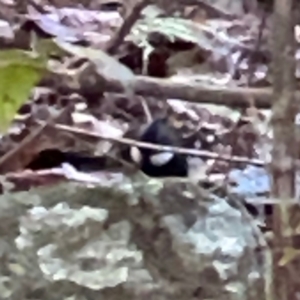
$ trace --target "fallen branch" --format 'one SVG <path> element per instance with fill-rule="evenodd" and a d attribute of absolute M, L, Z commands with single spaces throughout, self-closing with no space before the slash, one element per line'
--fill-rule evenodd
<path fill-rule="evenodd" d="M 170 79 L 160 79 L 143 76 L 136 76 L 134 80 L 132 80 L 130 84 L 134 92 L 139 95 L 146 96 L 152 96 L 160 98 L 170 98 L 181 99 L 189 102 L 200 103 L 208 103 L 221 105 L 225 105 L 231 107 L 248 107 L 252 102 L 252 99 L 257 108 L 270 108 L 272 101 L 272 90 L 268 88 L 252 88 L 236 87 L 232 88 L 195 83 L 195 82 L 184 83 L 176 82 Z M 106 85 L 106 92 L 112 92 L 123 93 L 124 91 L 121 82 L 109 80 Z M 298 96 L 300 100 L 300 92 Z"/>
<path fill-rule="evenodd" d="M 136 76 L 129 83 L 134 93 L 145 97 L 150 96 L 160 99 L 178 99 L 189 102 L 196 103 L 206 103 L 219 105 L 223 105 L 234 108 L 245 108 L 254 105 L 258 108 L 270 108 L 273 101 L 272 88 L 227 87 L 212 85 L 192 81 L 187 83 L 175 81 L 171 79 L 165 79 L 153 78 L 146 76 Z M 121 93 L 125 93 L 123 82 L 116 80 L 108 80 L 96 72 L 88 73 L 89 81 L 86 74 L 80 78 L 80 74 L 76 79 L 68 77 L 65 75 L 54 73 L 51 74 L 40 83 L 41 86 L 54 86 L 59 92 L 61 89 L 64 94 L 69 93 L 77 93 L 85 97 L 88 81 L 89 98 L 91 94 L 95 94 L 96 98 L 104 92 Z M 294 94 L 296 99 L 300 103 L 300 93 L 299 91 Z"/>

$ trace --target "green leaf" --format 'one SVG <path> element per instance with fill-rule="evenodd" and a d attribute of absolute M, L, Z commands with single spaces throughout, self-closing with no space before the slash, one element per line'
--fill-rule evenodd
<path fill-rule="evenodd" d="M 35 51 L 39 53 L 39 55 L 45 57 L 49 57 L 50 55 L 54 55 L 58 57 L 62 57 L 65 55 L 65 51 L 62 50 L 53 40 L 54 39 L 37 39 L 37 40 L 34 46 Z"/>
<path fill-rule="evenodd" d="M 0 130 L 3 132 L 14 117 L 17 110 L 29 97 L 31 90 L 41 77 L 46 68 L 46 60 L 36 56 L 31 53 L 19 50 L 12 50 L 8 51 L 0 51 Z"/>
<path fill-rule="evenodd" d="M 37 68 L 44 68 L 45 66 L 45 59 L 37 54 L 37 53 L 20 50 L 8 50 L 6 51 L 0 51 L 0 68 L 13 64 L 24 65 L 26 65 Z"/>

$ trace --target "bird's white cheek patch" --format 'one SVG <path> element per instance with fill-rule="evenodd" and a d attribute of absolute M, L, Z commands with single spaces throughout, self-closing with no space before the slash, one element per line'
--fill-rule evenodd
<path fill-rule="evenodd" d="M 170 152 L 160 152 L 162 153 L 155 154 L 150 157 L 150 162 L 155 166 L 162 166 L 166 164 L 174 157 L 174 153 Z"/>
<path fill-rule="evenodd" d="M 139 164 L 141 162 L 142 158 L 142 156 L 140 150 L 136 147 L 134 146 L 130 148 L 130 154 L 131 158 L 135 163 Z"/>

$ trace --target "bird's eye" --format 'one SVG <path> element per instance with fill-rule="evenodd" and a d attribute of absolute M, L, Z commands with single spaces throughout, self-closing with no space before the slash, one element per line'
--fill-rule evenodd
<path fill-rule="evenodd" d="M 150 158 L 150 162 L 154 165 L 157 166 L 161 166 L 165 165 L 174 157 L 174 153 L 170 152 L 161 152 L 157 154 L 153 154 Z"/>

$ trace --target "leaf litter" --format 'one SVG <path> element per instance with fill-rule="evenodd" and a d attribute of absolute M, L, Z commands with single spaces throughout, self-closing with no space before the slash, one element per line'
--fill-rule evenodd
<path fill-rule="evenodd" d="M 268 171 L 266 167 L 270 157 L 272 134 L 269 127 L 270 111 L 263 108 L 249 94 L 247 110 L 243 101 L 234 105 L 227 105 L 228 98 L 221 93 L 212 98 L 210 103 L 202 99 L 204 95 L 198 94 L 196 103 L 169 96 L 172 92 L 172 86 L 181 83 L 192 90 L 194 86 L 217 87 L 232 89 L 251 86 L 269 88 L 272 82 L 268 74 L 270 59 L 270 50 L 267 43 L 270 30 L 270 22 L 266 23 L 259 47 L 256 46 L 263 8 L 258 5 L 255 0 L 249 0 L 247 9 L 239 4 L 225 6 L 226 1 L 218 0 L 214 4 L 196 5 L 184 5 L 177 3 L 172 14 L 164 1 L 147 4 L 140 14 L 134 16 L 122 1 L 110 6 L 109 0 L 95 9 L 88 6 L 63 7 L 43 4 L 28 5 L 18 24 L 8 23 L 13 33 L 1 36 L 5 43 L 18 45 L 17 36 L 24 35 L 25 49 L 32 47 L 32 33 L 38 42 L 48 38 L 63 52 L 58 55 L 50 55 L 48 59 L 50 74 L 46 75 L 32 88 L 30 97 L 19 109 L 7 133 L 3 135 L 0 144 L 1 157 L 19 147 L 19 151 L 10 157 L 15 163 L 10 165 L 0 160 L 0 170 L 14 186 L 14 190 L 27 189 L 31 186 L 50 184 L 59 180 L 78 180 L 95 182 L 103 176 L 112 176 L 126 172 L 126 168 L 119 158 L 124 145 L 113 141 L 123 138 L 137 139 L 139 131 L 149 121 L 143 100 L 152 118 L 170 114 L 186 143 L 186 148 L 199 150 L 199 155 L 191 156 L 191 176 L 203 182 L 226 187 L 232 192 L 251 198 L 260 195 L 268 195 L 270 188 Z M 88 164 L 77 169 L 68 155 L 63 155 L 64 159 L 47 170 L 28 171 L 27 167 L 43 150 L 57 149 L 63 153 L 80 153 L 91 158 L 102 157 L 98 173 Z M 139 75 L 152 80 L 159 85 L 162 80 L 168 80 L 169 90 L 162 88 L 158 97 L 148 90 L 136 92 L 134 82 Z M 46 124 L 43 134 L 27 146 L 20 147 L 20 142 L 29 137 L 41 124 Z M 135 20 L 125 36 L 121 38 L 126 22 L 129 18 Z M 219 105 L 218 97 L 225 97 L 224 105 Z M 110 53 L 113 46 L 117 46 L 117 53 Z M 12 11 L 17 14 L 19 9 L 15 7 Z M 228 159 L 215 159 L 224 156 Z M 249 85 L 249 75 L 252 79 Z"/>

